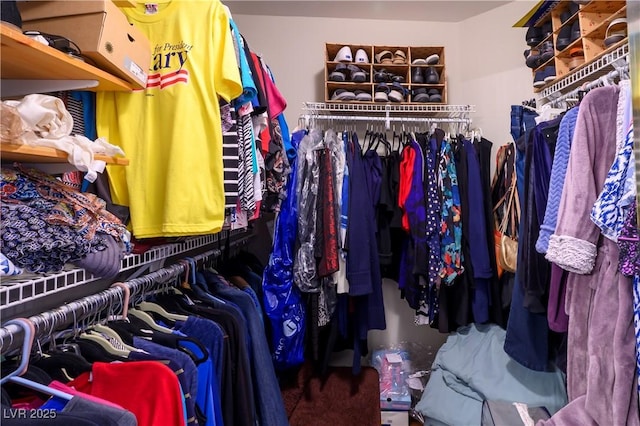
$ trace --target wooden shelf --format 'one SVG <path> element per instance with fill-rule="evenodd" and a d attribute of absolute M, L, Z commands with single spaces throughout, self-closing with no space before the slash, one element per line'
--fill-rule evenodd
<path fill-rule="evenodd" d="M 0 150 L 2 161 L 32 162 L 33 163 L 63 163 L 67 162 L 68 154 L 64 151 L 48 147 L 21 145 L 16 145 L 4 143 L 0 145 Z M 108 164 L 121 165 L 125 166 L 129 164 L 129 159 L 122 157 L 111 157 L 103 155 L 95 155 L 95 159 L 104 161 Z"/>
<path fill-rule="evenodd" d="M 583 6 L 580 10 L 583 14 L 588 13 L 597 13 L 610 14 L 614 13 L 622 8 L 626 6 L 626 2 L 621 0 L 615 1 L 610 1 L 594 0 L 589 3 Z"/>
<path fill-rule="evenodd" d="M 429 89 L 430 88 L 443 89 L 447 86 L 443 83 L 431 84 L 411 83 L 406 85 L 417 88 L 425 88 Z"/>
<path fill-rule="evenodd" d="M 69 88 L 69 81 L 84 80 L 92 83 L 87 85 L 87 89 L 94 91 L 129 91 L 133 89 L 131 85 L 115 76 L 48 46 L 26 36 L 12 26 L 2 23 L 0 27 L 0 41 L 2 53 L 1 57 L 0 70 L 3 86 L 3 97 L 24 95 L 28 93 L 25 89 L 11 86 L 11 80 L 37 80 L 50 82 L 51 91 L 63 90 Z M 57 81 L 61 84 L 60 88 L 56 87 Z M 43 86 L 38 84 L 39 89 Z"/>
<path fill-rule="evenodd" d="M 610 23 L 614 20 L 618 18 L 625 18 L 627 10 L 626 6 L 610 15 L 609 15 L 599 22 L 600 23 L 591 21 L 588 23 L 591 24 L 588 30 L 584 32 L 583 37 L 600 39 L 605 40 L 607 30 Z"/>

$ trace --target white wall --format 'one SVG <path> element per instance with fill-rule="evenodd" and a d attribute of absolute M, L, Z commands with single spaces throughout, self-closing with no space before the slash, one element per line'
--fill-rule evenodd
<path fill-rule="evenodd" d="M 510 131 L 510 106 L 534 97 L 532 84 L 533 78 L 531 70 L 525 66 L 523 52 L 527 47 L 525 41 L 526 29 L 510 27 L 536 3 L 529 1 L 516 1 L 459 23 L 460 45 L 457 51 L 460 70 L 459 79 L 450 81 L 453 96 L 449 103 L 468 104 L 476 105 L 476 112 L 473 116 L 474 125 L 481 128 L 485 137 L 494 143 L 494 150 L 498 146 L 511 141 Z"/>
<path fill-rule="evenodd" d="M 274 73 L 277 84 L 288 102 L 286 117 L 291 128 L 295 127 L 304 101 L 324 101 L 324 43 L 403 45 L 445 45 L 446 64 L 450 104 L 474 104 L 477 112 L 473 115 L 474 125 L 481 128 L 485 137 L 494 142 L 494 150 L 499 146 L 510 141 L 510 105 L 533 97 L 531 71 L 524 65 L 525 29 L 512 29 L 512 25 L 536 3 L 528 0 L 514 2 L 461 22 L 453 23 L 343 19 L 325 18 L 233 15 L 238 26 L 254 51 L 263 55 Z M 396 283 L 385 279 L 384 284 L 387 330 L 370 332 L 370 349 L 405 341 L 415 341 L 436 349 L 447 338 L 431 328 L 413 325 L 413 312 L 399 295 Z M 347 353 L 336 362 L 348 364 L 351 358 Z M 456 7 L 456 1 L 451 1 L 451 7 Z M 432 359 L 434 354 L 424 354 Z"/>
<path fill-rule="evenodd" d="M 296 17 L 237 15 L 233 13 L 233 18 L 248 42 L 252 50 L 263 55 L 274 74 L 278 87 L 287 100 L 288 106 L 285 113 L 288 123 L 292 128 L 299 115 L 304 101 L 324 101 L 324 77 L 325 43 L 400 45 L 428 45 L 445 46 L 445 53 L 448 59 L 451 51 L 452 61 L 447 63 L 449 77 L 459 79 L 461 70 L 457 65 L 454 53 L 460 44 L 458 37 L 457 24 L 428 22 Z"/>

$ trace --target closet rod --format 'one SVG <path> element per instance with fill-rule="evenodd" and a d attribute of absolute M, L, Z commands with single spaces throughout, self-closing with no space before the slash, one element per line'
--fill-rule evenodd
<path fill-rule="evenodd" d="M 460 123 L 468 125 L 473 121 L 468 117 L 409 117 L 401 116 L 395 117 L 387 115 L 385 116 L 373 116 L 351 115 L 336 115 L 312 114 L 305 114 L 300 116 L 307 124 L 315 120 L 355 121 L 378 122 L 385 122 L 385 129 L 389 130 L 391 126 L 391 122 L 408 123 L 423 123 L 427 124 L 438 123 Z"/>
<path fill-rule="evenodd" d="M 304 114 L 301 118 L 313 120 L 318 120 L 355 121 L 384 121 L 407 122 L 412 122 L 429 123 L 433 122 L 444 123 L 471 123 L 471 118 L 454 118 L 450 117 L 446 118 L 438 117 L 440 118 L 432 117 L 395 117 L 365 116 L 337 115 L 328 115 L 320 114 L 316 115 L 312 114 Z"/>
<path fill-rule="evenodd" d="M 114 306 L 124 300 L 123 288 L 119 287 L 111 287 L 97 293 L 71 302 L 54 309 L 33 316 L 28 319 L 35 325 L 35 340 L 51 335 L 55 331 L 65 329 L 72 325 L 77 325 L 83 320 L 87 319 L 93 314 L 98 314 L 106 309 Z M 123 283 L 129 289 L 131 301 L 149 292 L 174 284 L 169 282 L 187 271 L 184 263 L 178 262 L 159 270 Z M 19 348 L 22 337 L 23 331 L 19 326 L 13 324 L 0 328 L 0 353 L 5 354 Z M 218 257 L 223 254 L 222 249 L 217 248 L 189 257 L 197 263 Z M 235 249 L 246 244 L 252 236 L 248 235 L 231 242 L 229 247 Z M 90 326 L 100 321 L 99 315 L 94 315 L 93 322 L 85 325 Z"/>
<path fill-rule="evenodd" d="M 626 66 L 612 71 L 602 76 L 597 79 L 584 84 L 579 87 L 572 90 L 562 95 L 557 98 L 550 101 L 547 105 L 553 106 L 557 106 L 559 104 L 577 96 L 578 96 L 579 92 L 585 92 L 604 84 L 606 80 L 612 81 L 617 78 L 621 77 L 621 73 L 629 73 L 629 68 L 628 63 Z"/>

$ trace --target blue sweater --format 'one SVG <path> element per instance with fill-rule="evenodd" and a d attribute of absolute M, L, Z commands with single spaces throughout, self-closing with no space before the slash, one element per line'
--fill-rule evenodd
<path fill-rule="evenodd" d="M 536 243 L 536 250 L 543 255 L 547 252 L 550 237 L 555 231 L 560 203 L 569 159 L 572 140 L 578 114 L 578 106 L 567 112 L 561 121 L 552 166 L 547 203 L 543 223 L 540 228 L 538 239 Z"/>

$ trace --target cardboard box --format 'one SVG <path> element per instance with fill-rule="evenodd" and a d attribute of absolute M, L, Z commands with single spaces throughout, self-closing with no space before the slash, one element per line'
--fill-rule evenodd
<path fill-rule="evenodd" d="M 131 83 L 136 88 L 145 88 L 151 60 L 151 47 L 148 38 L 129 22 L 126 17 L 111 0 L 95 0 L 93 1 L 22 1 L 18 2 L 23 22 L 23 30 L 34 30 L 62 36 L 77 44 L 83 55 L 91 59 L 86 62 L 96 61 L 94 65 Z"/>
<path fill-rule="evenodd" d="M 409 416 L 407 411 L 381 411 L 381 420 L 382 420 L 381 424 L 384 426 L 409 426 Z"/>

